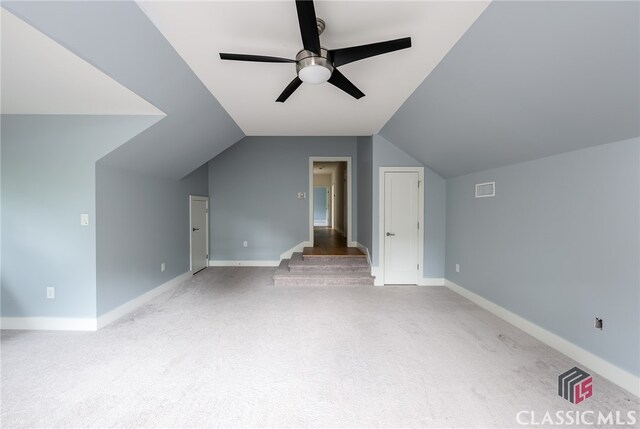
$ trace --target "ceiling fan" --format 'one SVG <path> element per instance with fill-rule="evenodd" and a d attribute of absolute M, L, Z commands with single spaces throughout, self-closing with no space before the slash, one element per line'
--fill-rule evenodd
<path fill-rule="evenodd" d="M 294 59 L 269 56 L 225 53 L 220 53 L 220 59 L 227 60 L 278 63 L 295 63 L 297 75 L 278 97 L 276 102 L 284 102 L 303 82 L 313 84 L 328 82 L 357 99 L 362 98 L 365 94 L 346 78 L 337 68 L 348 63 L 383 54 L 411 47 L 411 38 L 409 37 L 364 45 L 330 50 L 321 47 L 319 37 L 325 29 L 324 21 L 316 17 L 313 0 L 295 0 L 303 45 L 303 49 L 299 51 Z"/>

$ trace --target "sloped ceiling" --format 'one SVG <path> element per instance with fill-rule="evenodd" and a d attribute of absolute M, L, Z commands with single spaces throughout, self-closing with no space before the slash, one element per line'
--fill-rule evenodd
<path fill-rule="evenodd" d="M 537 2 L 501 1 L 492 3 L 443 60 L 381 130 L 380 134 L 446 178 L 638 136 L 640 131 L 640 3 L 621 1 Z"/>
<path fill-rule="evenodd" d="M 639 2 L 613 1 L 538 2 L 502 1 L 491 3 L 453 47 L 440 62 L 426 78 L 380 131 L 381 135 L 445 177 L 450 177 L 640 135 L 640 47 Z M 103 158 L 102 162 L 133 170 L 173 178 L 181 178 L 243 137 L 244 133 L 190 66 L 207 82 L 206 58 L 202 66 L 191 58 L 188 65 L 173 47 L 183 42 L 168 41 L 134 2 L 24 2 L 3 2 L 2 6 L 166 114 L 165 118 Z M 345 27 L 330 41 L 346 45 L 404 35 L 403 27 L 393 22 L 394 12 L 390 8 L 389 21 L 394 25 L 381 32 L 367 22 Z M 256 43 L 253 33 L 238 41 L 234 32 L 227 50 L 242 51 L 249 42 Z M 353 117 L 353 130 L 344 129 L 344 134 L 360 134 L 357 107 L 341 115 L 350 121 Z M 306 135 L 317 133 L 326 123 L 306 118 L 301 123 Z M 294 132 L 284 125 L 267 130 L 266 126 L 253 132 L 280 135 Z M 385 70 L 389 88 L 402 74 L 402 70 Z M 359 79 L 355 63 L 344 70 L 354 81 Z M 272 54 L 287 56 L 288 45 L 280 44 Z M 237 64 L 233 67 L 248 66 L 246 72 L 234 68 L 233 74 L 252 73 L 253 64 Z M 374 69 L 384 66 L 362 61 L 363 78 L 367 67 Z M 224 28 L 244 27 L 242 23 L 229 21 Z M 248 99 L 254 95 L 236 91 L 233 96 Z M 430 22 L 425 17 L 425 25 L 443 25 L 448 22 Z M 266 19 L 265 30 L 277 24 Z M 382 62 L 401 52 L 378 58 Z M 273 46 L 261 38 L 264 49 Z M 278 109 L 278 104 L 269 102 L 270 108 Z M 377 8 L 394 2 L 379 2 Z M 218 50 L 211 48 L 214 59 Z"/>
<path fill-rule="evenodd" d="M 316 14 L 327 23 L 321 38 L 322 45 L 328 48 L 340 48 L 411 36 L 411 48 L 344 65 L 340 70 L 367 95 L 363 99 L 356 100 L 329 84 L 303 85 L 284 103 L 276 103 L 275 99 L 296 75 L 295 65 L 223 61 L 218 57 L 220 52 L 246 53 L 293 58 L 302 47 L 294 0 L 281 1 L 138 1 L 140 6 L 247 135 L 370 135 L 378 132 L 391 116 L 440 61 L 487 6 L 487 1 L 315 1 Z"/>
<path fill-rule="evenodd" d="M 1 109 L 2 114 L 76 114 L 99 115 L 165 115 L 161 111 L 96 68 L 24 22 L 6 10 L 0 8 L 1 22 L 1 84 L 2 88 Z"/>
<path fill-rule="evenodd" d="M 241 130 L 177 53 L 134 2 L 127 1 L 121 2 L 3 2 L 3 7 L 119 82 L 164 112 L 167 116 L 156 124 L 102 158 L 101 162 L 136 171 L 171 178 L 181 178 L 212 158 L 244 136 Z"/>

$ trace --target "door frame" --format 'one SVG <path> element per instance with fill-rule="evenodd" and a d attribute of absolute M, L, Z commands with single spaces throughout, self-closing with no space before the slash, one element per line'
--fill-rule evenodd
<path fill-rule="evenodd" d="M 379 167 L 379 230 L 378 235 L 379 257 L 379 274 L 384 285 L 385 253 L 385 191 L 385 174 L 389 172 L 394 173 L 413 172 L 418 173 L 419 188 L 418 197 L 418 220 L 420 227 L 420 233 L 418 234 L 417 253 L 417 259 L 419 266 L 416 277 L 416 284 L 420 284 L 423 278 L 424 266 L 424 233 L 425 229 L 424 218 L 424 167 Z"/>
<path fill-rule="evenodd" d="M 356 243 L 352 239 L 353 235 L 352 226 L 352 158 L 348 156 L 334 156 L 313 156 L 309 158 L 309 191 L 307 195 L 309 196 L 309 217 L 308 221 L 309 229 L 309 242 L 312 247 L 314 244 L 313 214 L 313 166 L 314 162 L 347 162 L 347 183 L 345 191 L 347 194 L 347 235 L 346 239 L 348 247 L 356 247 Z"/>
<path fill-rule="evenodd" d="M 190 193 L 189 198 L 189 227 L 188 231 L 189 237 L 189 271 L 193 274 L 192 235 L 192 201 L 205 201 L 206 205 L 206 220 L 205 224 L 206 248 L 206 267 L 210 266 L 209 265 L 210 254 L 209 243 L 209 197 L 205 196 L 191 195 Z"/>

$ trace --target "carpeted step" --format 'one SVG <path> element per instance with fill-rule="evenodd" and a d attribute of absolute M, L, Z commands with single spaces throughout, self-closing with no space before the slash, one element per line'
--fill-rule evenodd
<path fill-rule="evenodd" d="M 318 261 L 327 262 L 338 261 L 342 261 L 346 259 L 361 260 L 367 262 L 366 255 L 307 255 L 303 254 L 302 258 L 306 261 Z"/>
<path fill-rule="evenodd" d="M 354 247 L 342 248 L 330 248 L 308 247 L 304 247 L 302 254 L 303 259 L 334 260 L 340 260 L 346 258 L 361 258 L 366 260 L 366 255 L 359 249 Z"/>
<path fill-rule="evenodd" d="M 329 259 L 323 258 L 303 258 L 302 253 L 294 253 L 288 265 L 290 271 L 295 273 L 304 272 L 333 272 L 337 273 L 350 272 L 357 272 L 370 273 L 372 269 L 365 258 L 352 258 L 354 257 Z"/>
<path fill-rule="evenodd" d="M 275 286 L 291 286 L 302 287 L 325 286 L 343 287 L 370 286 L 374 286 L 374 278 L 367 272 L 348 272 L 344 273 L 328 272 L 293 272 L 289 271 L 289 260 L 285 259 L 280 264 L 273 277 Z"/>

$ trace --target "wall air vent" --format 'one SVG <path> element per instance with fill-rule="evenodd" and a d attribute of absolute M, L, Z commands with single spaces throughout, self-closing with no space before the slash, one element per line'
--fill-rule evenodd
<path fill-rule="evenodd" d="M 489 182 L 485 183 L 475 184 L 475 198 L 491 197 L 495 197 L 495 182 Z"/>

